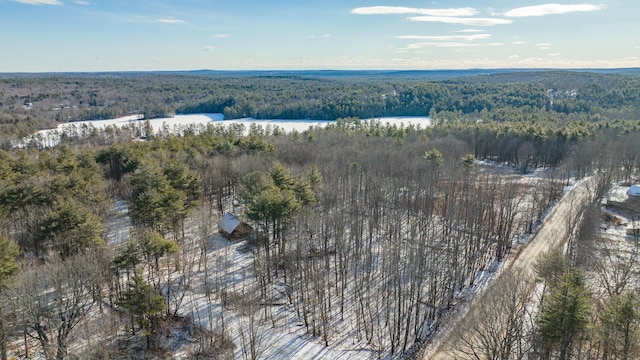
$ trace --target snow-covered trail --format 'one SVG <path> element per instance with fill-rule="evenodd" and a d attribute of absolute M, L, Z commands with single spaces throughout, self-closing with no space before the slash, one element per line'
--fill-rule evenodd
<path fill-rule="evenodd" d="M 436 343 L 432 343 L 417 353 L 416 359 L 446 360 L 451 359 L 463 359 L 467 356 L 459 352 L 461 346 L 459 338 L 472 339 L 471 329 L 467 325 L 465 319 L 471 318 L 473 312 L 480 308 L 483 301 L 489 301 L 489 297 L 485 296 L 493 288 L 499 286 L 501 281 L 507 278 L 505 274 L 509 272 L 514 273 L 518 272 L 522 278 L 527 277 L 534 278 L 533 265 L 540 254 L 563 244 L 566 240 L 580 212 L 580 208 L 592 198 L 593 194 L 591 190 L 595 184 L 595 178 L 588 178 L 567 192 L 556 205 L 536 234 L 520 252 L 509 267 L 499 274 L 490 287 L 471 303 L 466 312 L 457 317 L 457 321 L 448 328 L 446 334 L 442 334 L 441 340 Z"/>

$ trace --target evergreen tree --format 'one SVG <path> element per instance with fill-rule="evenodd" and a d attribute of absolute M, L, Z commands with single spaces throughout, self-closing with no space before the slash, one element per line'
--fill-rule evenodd
<path fill-rule="evenodd" d="M 315 163 L 312 163 L 307 173 L 307 179 L 313 191 L 317 194 L 320 190 L 322 183 L 323 179 L 322 175 L 317 166 Z"/>
<path fill-rule="evenodd" d="M 0 236 L 0 293 L 7 284 L 10 278 L 13 275 L 20 269 L 16 262 L 16 258 L 19 253 L 19 248 L 13 241 L 2 236 Z"/>
<path fill-rule="evenodd" d="M 73 199 L 64 199 L 55 203 L 53 207 L 42 220 L 38 234 L 36 238 L 36 250 L 40 251 L 50 248 L 57 252 L 64 259 L 85 249 L 104 246 L 104 241 L 102 237 L 105 227 L 101 219 L 89 211 Z"/>
<path fill-rule="evenodd" d="M 601 332 L 604 342 L 604 352 L 603 359 L 607 359 L 611 354 L 614 358 L 628 360 L 626 359 L 637 358 L 640 348 L 638 344 L 640 340 L 640 300 L 637 293 L 632 291 L 628 291 L 618 295 L 614 295 L 605 305 L 605 308 L 601 315 Z"/>
<path fill-rule="evenodd" d="M 150 337 L 154 329 L 154 322 L 162 313 L 166 308 L 163 296 L 157 293 L 155 289 L 143 279 L 141 271 L 138 270 L 128 284 L 127 288 L 123 293 L 117 304 L 122 307 L 128 312 L 130 317 L 132 334 L 136 335 L 136 328 L 140 330 L 142 335 L 146 337 L 147 341 L 147 347 L 150 348 Z"/>
<path fill-rule="evenodd" d="M 292 189 L 295 184 L 295 178 L 290 174 L 289 170 L 284 167 L 280 162 L 276 162 L 270 171 L 270 175 L 273 180 L 274 184 L 279 188 L 283 190 L 288 190 Z"/>
<path fill-rule="evenodd" d="M 589 323 L 589 317 L 591 309 L 590 300 L 589 296 L 585 287 L 583 274 L 578 271 L 572 271 L 564 274 L 556 288 L 552 289 L 551 293 L 544 301 L 541 306 L 538 322 L 540 333 L 543 339 L 547 345 L 559 347 L 559 360 L 566 360 L 571 358 L 571 352 L 574 344 L 586 330 Z"/>

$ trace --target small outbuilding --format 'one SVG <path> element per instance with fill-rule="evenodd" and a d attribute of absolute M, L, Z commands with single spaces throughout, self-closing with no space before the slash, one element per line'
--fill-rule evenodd
<path fill-rule="evenodd" d="M 640 184 L 635 184 L 637 185 L 631 185 L 629 191 L 627 195 L 640 197 Z"/>
<path fill-rule="evenodd" d="M 243 237 L 247 236 L 252 230 L 251 226 L 243 222 L 235 215 L 227 212 L 220 220 L 218 224 L 219 229 L 219 233 L 229 240 L 236 240 Z"/>

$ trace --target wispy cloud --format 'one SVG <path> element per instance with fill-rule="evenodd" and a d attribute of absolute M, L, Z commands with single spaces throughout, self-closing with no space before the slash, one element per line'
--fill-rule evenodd
<path fill-rule="evenodd" d="M 422 22 L 439 22 L 451 24 L 460 24 L 470 26 L 490 26 L 506 24 L 510 24 L 514 21 L 508 19 L 490 18 L 456 17 L 432 16 L 418 16 L 416 17 L 411 17 L 407 18 L 411 21 Z"/>
<path fill-rule="evenodd" d="M 560 53 L 551 53 L 547 55 L 554 57 L 560 56 Z"/>
<path fill-rule="evenodd" d="M 522 41 L 515 41 L 511 43 L 514 45 L 522 45 L 527 43 L 523 41 Z"/>
<path fill-rule="evenodd" d="M 207 45 L 209 46 L 205 46 L 203 49 L 203 51 L 211 51 L 216 49 L 216 47 L 211 45 Z"/>
<path fill-rule="evenodd" d="M 43 5 L 60 5 L 64 4 L 61 1 L 57 0 L 12 0 L 23 4 L 34 5 L 38 5 L 36 6 Z"/>
<path fill-rule="evenodd" d="M 508 57 L 508 59 L 510 59 L 514 60 L 520 58 L 520 56 L 515 54 Z"/>
<path fill-rule="evenodd" d="M 492 42 L 494 43 L 489 43 L 486 45 L 491 46 L 504 46 L 504 43 L 496 42 Z"/>
<path fill-rule="evenodd" d="M 531 58 L 518 56 L 517 58 L 506 59 L 474 58 L 470 56 L 462 60 L 458 59 L 433 59 L 426 57 L 398 57 L 391 60 L 394 66 L 401 68 L 417 68 L 419 67 L 437 69 L 457 69 L 480 68 L 501 68 L 505 67 L 520 68 L 610 68 L 633 67 L 637 66 L 638 59 L 631 59 L 627 58 L 606 60 L 573 60 L 560 57 Z"/>
<path fill-rule="evenodd" d="M 477 29 L 466 29 L 462 30 L 459 30 L 454 32 L 461 33 L 478 33 L 483 32 L 483 30 Z"/>
<path fill-rule="evenodd" d="M 389 6 L 373 6 L 371 7 L 361 7 L 352 9 L 350 13 L 361 15 L 382 15 L 405 14 L 416 14 L 434 16 L 454 17 L 461 16 L 472 16 L 477 14 L 477 10 L 469 7 L 461 8 L 435 9 Z"/>
<path fill-rule="evenodd" d="M 74 3 L 81 5 L 89 5 L 90 3 L 88 1 L 82 0 L 74 0 Z"/>
<path fill-rule="evenodd" d="M 467 35 L 458 35 L 436 36 L 430 36 L 410 35 L 398 36 L 395 38 L 400 39 L 423 40 L 446 41 L 471 41 L 487 39 L 491 37 L 491 34 L 485 34 Z"/>
<path fill-rule="evenodd" d="M 596 11 L 604 9 L 604 5 L 578 4 L 571 5 L 563 4 L 546 4 L 516 8 L 506 12 L 503 16 L 510 17 L 523 17 L 540 16 L 569 13 L 574 12 L 583 12 Z"/>
<path fill-rule="evenodd" d="M 308 36 L 313 39 L 318 38 L 330 38 L 333 36 L 330 34 L 322 34 L 324 35 L 316 36 L 318 35 L 314 35 Z"/>
<path fill-rule="evenodd" d="M 410 44 L 405 48 L 398 50 L 402 51 L 413 50 L 417 50 L 426 47 L 450 48 L 471 47 L 477 47 L 482 45 L 476 43 L 454 42 L 422 42 Z"/>
<path fill-rule="evenodd" d="M 214 34 L 212 37 L 215 39 L 220 39 L 227 38 L 231 36 L 231 34 L 227 34 L 217 33 L 219 34 Z"/>
<path fill-rule="evenodd" d="M 157 22 L 168 24 L 176 24 L 185 23 L 185 21 L 184 20 L 176 19 L 172 19 L 160 18 L 162 19 L 157 19 Z"/>

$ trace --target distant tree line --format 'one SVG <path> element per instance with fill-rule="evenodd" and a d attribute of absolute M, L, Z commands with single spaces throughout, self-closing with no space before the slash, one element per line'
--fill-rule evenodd
<path fill-rule="evenodd" d="M 369 118 L 387 116 L 428 116 L 434 112 L 449 112 L 461 115 L 491 113 L 499 120 L 508 121 L 514 111 L 529 117 L 531 113 L 569 114 L 598 116 L 614 119 L 628 119 L 639 114 L 640 79 L 632 76 L 563 72 L 535 72 L 531 73 L 517 73 L 435 81 L 403 77 L 359 77 L 245 76 L 143 75 L 70 75 L 5 78 L 0 79 L 0 126 L 4 135 L 23 136 L 35 130 L 54 126 L 60 122 L 112 118 L 132 114 L 143 114 L 148 118 L 168 116 L 179 113 L 223 113 L 226 118 L 252 117 L 259 119 L 333 119 L 351 117 Z"/>

